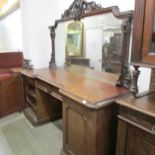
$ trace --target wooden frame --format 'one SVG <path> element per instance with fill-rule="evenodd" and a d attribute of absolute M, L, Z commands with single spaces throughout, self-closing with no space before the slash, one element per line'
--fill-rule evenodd
<path fill-rule="evenodd" d="M 154 0 L 146 1 L 148 0 L 136 0 L 135 3 L 135 9 L 133 25 L 133 40 L 132 51 L 132 55 L 131 60 L 132 64 L 142 65 L 148 67 L 154 68 L 155 60 L 155 55 L 152 55 L 150 52 L 152 36 L 153 22 L 154 13 L 155 7 L 154 8 L 155 3 Z"/>
<path fill-rule="evenodd" d="M 133 39 L 132 46 L 131 63 L 134 67 L 133 76 L 131 84 L 130 91 L 137 97 L 138 89 L 137 83 L 140 72 L 139 69 L 140 65 L 142 67 L 152 68 L 152 72 L 149 91 L 145 93 L 145 95 L 155 90 L 154 88 L 155 72 L 155 54 L 153 54 L 150 52 L 152 39 L 153 21 L 154 14 L 155 8 L 155 1 L 153 0 L 148 0 L 150 1 L 144 0 L 136 0 L 135 3 L 135 7 L 133 25 Z"/>
<path fill-rule="evenodd" d="M 102 14 L 108 13 L 112 12 L 115 17 L 123 20 L 122 28 L 123 36 L 123 41 L 121 57 L 121 69 L 120 76 L 117 82 L 117 85 L 120 86 L 128 87 L 130 82 L 130 77 L 128 69 L 128 59 L 129 47 L 130 33 L 131 21 L 133 16 L 133 12 L 132 11 L 122 12 L 123 13 L 120 12 L 118 7 L 116 6 L 106 8 L 102 8 L 102 6 L 93 2 L 88 2 L 84 0 L 74 0 L 74 2 L 70 5 L 69 9 L 65 10 L 64 14 L 61 17 L 61 19 L 56 20 L 54 25 L 53 26 L 49 26 L 51 39 L 52 47 L 51 59 L 49 65 L 50 68 L 56 68 L 55 53 L 55 29 L 57 28 L 58 24 L 66 21 L 75 20 L 79 20 L 86 17 Z"/>
<path fill-rule="evenodd" d="M 154 63 L 155 65 L 154 61 L 155 59 L 155 55 L 153 55 L 150 53 L 150 49 L 152 40 L 152 34 L 153 26 L 153 22 L 155 7 L 154 8 L 155 4 L 155 1 L 153 0 L 151 0 L 150 3 L 146 3 L 145 10 L 144 25 L 143 35 L 142 50 L 142 62 L 147 63 Z"/>

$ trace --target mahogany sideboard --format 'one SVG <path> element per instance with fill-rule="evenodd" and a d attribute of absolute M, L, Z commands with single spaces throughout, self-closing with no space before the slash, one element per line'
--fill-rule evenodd
<path fill-rule="evenodd" d="M 31 121 L 36 125 L 47 121 L 53 119 L 55 119 L 63 115 L 63 144 L 62 155 L 113 155 L 115 151 L 116 141 L 117 117 L 117 109 L 115 104 L 115 100 L 120 98 L 129 92 L 124 88 L 114 86 L 118 78 L 115 74 L 98 72 L 88 68 L 75 65 L 67 68 L 47 69 L 32 70 L 32 71 L 25 70 L 21 71 L 25 82 L 26 114 Z M 62 109 L 63 113 L 60 113 Z"/>
<path fill-rule="evenodd" d="M 138 98 L 132 97 L 134 96 L 129 96 L 116 102 L 119 104 L 119 113 L 118 118 L 119 120 L 118 125 L 117 144 L 116 155 L 154 155 L 155 153 L 155 103 L 155 93 L 151 93 L 151 94 Z"/>

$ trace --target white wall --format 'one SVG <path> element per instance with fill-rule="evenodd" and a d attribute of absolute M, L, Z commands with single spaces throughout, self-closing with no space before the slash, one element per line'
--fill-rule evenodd
<path fill-rule="evenodd" d="M 23 31 L 24 29 L 23 36 L 23 43 L 24 53 L 26 57 L 31 59 L 33 64 L 35 68 L 39 68 L 48 67 L 50 59 L 51 49 L 50 30 L 49 32 L 48 26 L 52 25 L 54 24 L 54 20 L 60 18 L 61 14 L 62 14 L 64 9 L 68 7 L 68 5 L 66 1 L 65 2 L 60 0 L 53 1 L 51 0 L 21 0 L 22 19 L 23 23 Z M 63 8 L 59 7 L 61 6 L 65 7 Z M 63 3 L 65 4 L 60 4 Z"/>
<path fill-rule="evenodd" d="M 10 50 L 8 51 L 15 50 L 22 50 L 22 31 L 21 27 L 22 29 L 21 22 L 21 13 L 19 8 L 18 10 L 17 10 L 2 20 L 0 22 L 0 51 L 5 51 Z"/>
<path fill-rule="evenodd" d="M 69 5 L 74 1 L 72 0 L 64 0 L 66 1 L 58 0 L 55 1 L 51 0 L 21 0 L 22 19 L 23 23 L 23 48 L 24 54 L 26 57 L 31 59 L 33 64 L 35 68 L 39 68 L 48 67 L 50 59 L 51 50 L 50 33 L 48 29 L 48 26 L 54 24 L 54 20 L 60 18 L 65 9 L 67 9 Z M 120 9 L 122 11 L 134 10 L 134 6 L 135 0 L 103 0 L 96 0 L 96 3 L 100 3 L 103 7 L 114 6 L 112 5 L 117 5 Z M 139 81 L 139 85 L 141 85 L 140 90 L 141 91 L 148 89 L 148 86 L 150 74 L 150 70 L 146 69 L 142 69 L 142 75 L 140 80 Z M 61 54 L 57 53 L 57 60 L 61 60 L 64 55 L 62 56 Z M 61 47 L 59 47 L 59 50 L 61 50 Z"/>

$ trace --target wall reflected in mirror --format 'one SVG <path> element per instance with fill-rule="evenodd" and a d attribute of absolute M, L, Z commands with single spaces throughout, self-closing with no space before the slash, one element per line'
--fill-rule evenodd
<path fill-rule="evenodd" d="M 80 21 L 76 22 L 72 21 L 65 22 L 59 24 L 57 29 L 56 30 L 56 62 L 57 66 L 61 66 L 67 63 L 67 64 L 71 65 L 74 64 L 79 65 L 86 66 L 95 70 L 102 71 L 117 73 L 120 73 L 121 65 L 120 59 L 121 53 L 122 48 L 123 36 L 121 29 L 122 20 L 120 20 L 114 17 L 112 13 L 105 13 L 107 14 L 93 16 L 89 17 L 86 17 Z M 79 30 L 79 26 L 77 26 L 77 30 L 75 29 L 77 23 L 81 25 Z"/>

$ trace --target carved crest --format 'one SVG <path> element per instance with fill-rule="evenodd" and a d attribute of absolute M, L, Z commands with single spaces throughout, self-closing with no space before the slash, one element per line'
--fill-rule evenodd
<path fill-rule="evenodd" d="M 99 4 L 97 4 L 93 1 L 91 2 L 87 2 L 84 0 L 74 0 L 74 2 L 70 5 L 69 9 L 65 10 L 64 14 L 62 14 L 62 18 L 68 17 L 72 17 L 76 20 L 81 18 L 81 14 L 84 13 L 94 10 L 102 8 L 103 7 Z"/>

